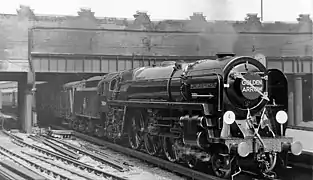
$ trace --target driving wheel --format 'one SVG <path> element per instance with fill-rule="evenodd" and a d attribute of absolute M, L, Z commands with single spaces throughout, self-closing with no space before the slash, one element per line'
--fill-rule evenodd
<path fill-rule="evenodd" d="M 72 126 L 75 131 L 79 130 L 78 129 L 78 123 L 76 119 L 72 121 Z"/>
<path fill-rule="evenodd" d="M 93 122 L 90 120 L 88 123 L 87 128 L 86 126 L 86 131 L 89 135 L 93 135 L 95 130 L 95 126 Z"/>
<path fill-rule="evenodd" d="M 185 160 L 188 167 L 193 168 L 195 168 L 197 164 L 198 161 L 196 157 L 192 155 L 187 155 L 185 158 L 187 159 Z"/>
<path fill-rule="evenodd" d="M 213 164 L 211 164 L 213 172 L 217 177 L 224 178 L 229 178 L 231 174 L 232 169 L 231 167 L 231 163 L 229 159 L 229 157 L 225 157 L 221 155 L 217 154 L 215 154 L 212 156 L 211 163 Z"/>
<path fill-rule="evenodd" d="M 164 137 L 163 140 L 163 149 L 165 156 L 170 162 L 174 162 L 178 161 L 179 157 L 178 159 L 178 154 L 177 149 L 174 143 L 175 143 L 174 139 L 170 137 Z"/>
<path fill-rule="evenodd" d="M 143 137 L 144 121 L 142 115 L 140 111 L 134 111 L 136 112 L 132 113 L 130 120 L 130 125 L 128 131 L 128 136 L 129 144 L 132 149 L 136 149 L 136 150 L 140 148 L 143 142 Z"/>
<path fill-rule="evenodd" d="M 156 155 L 159 151 L 159 138 L 160 137 L 151 135 L 148 133 L 146 133 L 144 137 L 144 142 L 145 148 L 148 154 L 153 156 Z"/>

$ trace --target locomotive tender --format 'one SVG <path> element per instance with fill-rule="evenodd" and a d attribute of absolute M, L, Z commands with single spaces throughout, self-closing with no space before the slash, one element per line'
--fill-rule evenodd
<path fill-rule="evenodd" d="M 66 92 L 70 92 L 69 97 L 64 99 L 71 99 L 71 118 L 69 124 L 73 129 L 101 137 L 105 137 L 115 141 L 127 136 L 131 148 L 138 150 L 143 146 L 149 155 L 164 155 L 166 159 L 172 162 L 183 162 L 193 169 L 199 162 L 211 169 L 215 176 L 226 178 L 240 173 L 247 160 L 255 166 L 258 174 L 268 178 L 275 178 L 274 168 L 279 165 L 285 166 L 288 154 L 300 155 L 302 151 L 302 146 L 300 142 L 293 142 L 292 138 L 284 135 L 288 117 L 287 113 L 288 105 L 288 85 L 286 77 L 279 69 L 267 69 L 262 63 L 251 57 L 230 54 L 218 54 L 216 60 L 199 60 L 193 63 L 177 62 L 164 62 L 159 66 L 143 67 L 111 73 L 101 78 L 84 81 L 84 87 L 79 88 L 75 87 L 71 88 L 67 85 Z"/>

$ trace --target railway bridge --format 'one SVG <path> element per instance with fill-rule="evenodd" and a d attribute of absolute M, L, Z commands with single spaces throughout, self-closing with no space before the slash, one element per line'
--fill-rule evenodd
<path fill-rule="evenodd" d="M 16 14 L 0 14 L 0 26 L 2 30 L 0 34 L 0 81 L 18 81 L 18 102 L 20 122 L 23 130 L 29 132 L 35 121 L 31 111 L 36 111 L 32 89 L 35 81 L 46 81 L 51 84 L 52 89 L 63 83 L 115 71 L 147 65 L 157 64 L 163 61 L 172 60 L 180 60 L 191 61 L 208 58 L 213 58 L 217 52 L 233 52 L 239 55 L 250 55 L 262 54 L 266 56 L 266 66 L 270 68 L 278 68 L 284 71 L 290 80 L 289 95 L 290 107 L 290 125 L 297 125 L 307 121 L 312 121 L 312 114 L 307 115 L 313 108 L 312 74 L 313 70 L 312 55 L 312 21 L 309 15 L 300 14 L 295 23 L 273 22 L 261 22 L 256 14 L 247 14 L 246 20 L 233 22 L 229 21 L 216 21 L 212 22 L 206 21 L 202 13 L 194 13 L 189 20 L 174 20 L 154 21 L 144 12 L 137 12 L 134 16 L 135 20 L 111 18 L 96 18 L 90 9 L 82 9 L 78 12 L 78 16 L 49 16 L 35 15 L 34 11 L 28 7 L 22 5 Z M 304 106 L 302 101 L 309 102 L 311 106 Z"/>

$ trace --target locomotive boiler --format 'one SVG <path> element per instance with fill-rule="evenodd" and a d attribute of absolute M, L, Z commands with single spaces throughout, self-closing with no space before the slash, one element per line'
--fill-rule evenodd
<path fill-rule="evenodd" d="M 230 53 L 226 54 L 218 54 L 215 60 L 207 59 L 189 63 L 179 61 L 175 62 L 164 62 L 160 66 L 142 67 L 108 74 L 99 81 L 96 92 L 99 97 L 94 100 L 99 106 L 99 120 L 93 122 L 88 117 L 84 122 L 73 119 L 71 124 L 79 123 L 84 125 L 88 131 L 98 136 L 115 140 L 127 137 L 131 148 L 138 150 L 144 147 L 147 153 L 151 155 L 158 155 L 163 154 L 166 159 L 172 162 L 183 162 L 192 169 L 200 163 L 210 169 L 218 177 L 227 178 L 238 174 L 247 162 L 251 162 L 255 172 L 263 177 L 272 178 L 277 177 L 273 171 L 276 166 L 285 165 L 288 152 L 298 156 L 302 151 L 302 146 L 300 142 L 293 142 L 292 138 L 284 135 L 288 117 L 287 113 L 288 103 L 287 79 L 281 71 L 276 69 L 268 69 L 261 63 L 252 57 L 244 56 L 239 56 Z"/>

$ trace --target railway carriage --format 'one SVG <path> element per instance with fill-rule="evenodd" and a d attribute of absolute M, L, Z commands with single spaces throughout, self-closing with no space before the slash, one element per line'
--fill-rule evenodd
<path fill-rule="evenodd" d="M 1 96 L 2 106 L 5 107 L 9 108 L 13 108 L 17 107 L 17 88 L 12 88 L 8 89 L 2 89 L 1 92 Z"/>
<path fill-rule="evenodd" d="M 18 109 L 17 106 L 17 88 L 9 88 L 7 89 L 1 89 L 0 92 L 1 99 L 0 97 L 1 103 L 0 108 L 1 112 L 6 113 L 13 114 L 17 114 Z"/>
<path fill-rule="evenodd" d="M 88 131 L 88 129 L 95 129 L 88 126 L 89 124 L 93 125 L 99 123 L 100 119 L 99 102 L 100 104 L 98 89 L 98 85 L 99 81 L 104 77 L 100 76 L 95 76 L 85 80 L 73 82 L 68 83 L 63 86 L 62 95 L 62 100 L 63 101 L 59 102 L 64 104 L 64 109 L 66 109 L 66 118 L 69 122 L 70 127 L 76 130 L 84 130 Z M 79 122 L 77 124 L 72 122 L 77 122 L 71 119 L 74 118 Z M 94 123 L 88 123 L 92 121 Z"/>
<path fill-rule="evenodd" d="M 65 112 L 65 117 L 63 118 L 67 119 L 71 118 L 73 116 L 74 108 L 73 110 L 74 106 L 73 107 L 75 92 L 78 90 L 76 89 L 80 89 L 84 87 L 84 81 L 77 81 L 73 82 L 70 82 L 62 86 L 61 95 L 61 101 L 59 102 L 61 107 L 63 107 L 63 108 Z"/>
<path fill-rule="evenodd" d="M 76 89 L 73 104 L 76 113 L 79 109 L 80 115 L 74 113 L 70 124 L 72 128 L 101 137 L 105 137 L 115 141 L 127 137 L 131 148 L 138 150 L 143 147 L 149 155 L 158 155 L 163 154 L 166 159 L 172 162 L 184 162 L 191 168 L 195 168 L 198 163 L 205 164 L 217 177 L 228 178 L 239 173 L 248 160 L 255 167 L 253 171 L 266 178 L 277 178 L 273 171 L 276 166 L 285 166 L 289 152 L 295 155 L 301 154 L 302 146 L 300 142 L 293 142 L 293 138 L 284 136 L 288 117 L 287 112 L 288 107 L 287 80 L 284 74 L 278 69 L 267 69 L 262 63 L 251 57 L 230 54 L 218 54 L 215 60 L 200 60 L 192 63 L 176 62 L 169 62 L 163 63 L 159 66 L 143 67 L 111 73 L 102 78 L 98 78 L 89 88 L 85 87 L 85 91 Z"/>

